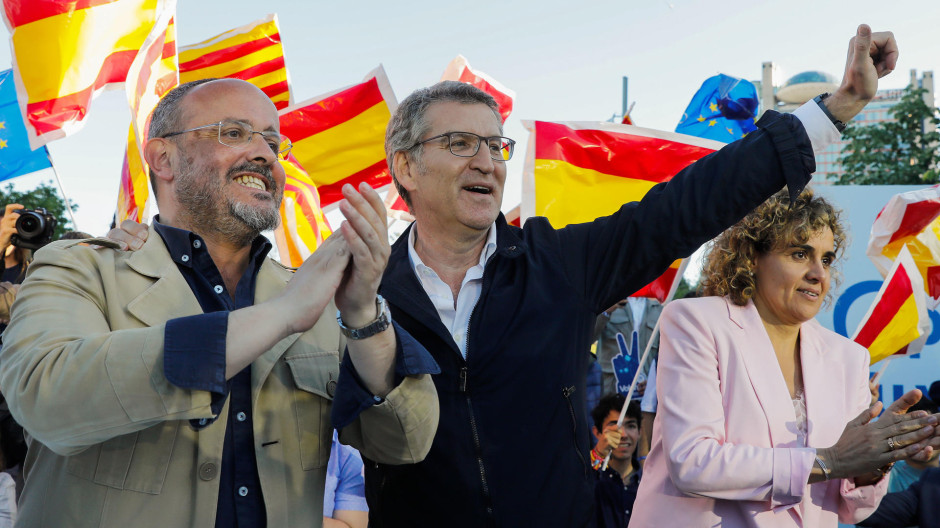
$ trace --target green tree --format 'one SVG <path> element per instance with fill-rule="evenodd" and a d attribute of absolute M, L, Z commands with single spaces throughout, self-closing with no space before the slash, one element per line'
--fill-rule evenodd
<path fill-rule="evenodd" d="M 888 111 L 898 121 L 879 123 L 868 126 L 850 124 L 843 137 L 849 142 L 844 149 L 841 161 L 844 171 L 835 184 L 928 184 L 938 182 L 938 171 L 940 136 L 935 127 L 940 123 L 940 111 L 924 102 L 923 95 L 927 90 L 910 86 L 904 90 L 901 100 Z M 925 123 L 932 123 L 935 131 L 925 132 Z"/>
<path fill-rule="evenodd" d="M 18 191 L 14 189 L 13 184 L 9 184 L 4 188 L 0 190 L 0 211 L 4 208 L 6 204 L 18 203 L 29 209 L 44 208 L 55 217 L 57 222 L 53 237 L 53 241 L 57 239 L 65 232 L 73 228 L 67 216 L 67 210 L 64 200 L 60 197 L 58 189 L 50 181 L 41 183 L 34 189 L 27 191 Z M 77 205 L 72 203 L 73 212 L 77 209 Z"/>

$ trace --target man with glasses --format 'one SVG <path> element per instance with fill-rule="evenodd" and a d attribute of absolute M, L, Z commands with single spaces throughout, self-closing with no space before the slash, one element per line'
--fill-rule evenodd
<path fill-rule="evenodd" d="M 473 527 L 492 526 L 583 526 L 592 522 L 593 488 L 584 395 L 589 343 L 596 315 L 660 275 L 674 259 L 686 256 L 787 184 L 792 195 L 800 192 L 815 169 L 813 150 L 838 137 L 837 126 L 851 119 L 876 93 L 878 78 L 894 68 L 898 49 L 891 33 L 874 34 L 863 25 L 851 44 L 844 82 L 835 94 L 810 103 L 795 116 L 768 111 L 753 133 L 696 162 L 667 183 L 654 186 L 642 201 L 623 205 L 618 212 L 590 223 L 555 229 L 543 218 L 530 218 L 522 230 L 508 225 L 500 211 L 507 161 L 513 153 L 513 141 L 504 137 L 497 105 L 491 97 L 467 85 L 448 81 L 414 92 L 400 104 L 386 131 L 386 154 L 396 187 L 416 219 L 393 246 L 380 289 L 398 323 L 430 351 L 442 370 L 434 379 L 440 401 L 440 424 L 430 452 L 423 462 L 399 466 L 377 462 L 364 453 L 371 527 L 424 526 Z"/>
<path fill-rule="evenodd" d="M 294 274 L 265 257 L 271 246 L 260 233 L 276 226 L 286 177 L 279 160 L 290 150 L 290 140 L 280 135 L 277 110 L 263 92 L 246 82 L 228 79 L 190 82 L 171 91 L 155 109 L 145 151 L 160 212 L 138 252 L 122 252 L 108 239 L 93 240 L 98 248 L 76 243 L 54 243 L 40 251 L 22 288 L 0 354 L 0 382 L 14 414 L 31 436 L 18 522 L 23 526 L 113 527 L 243 526 L 260 527 L 316 526 L 322 522 L 323 491 L 332 433 L 330 414 L 333 394 L 347 392 L 346 406 L 334 412 L 346 424 L 345 437 L 371 459 L 391 464 L 419 462 L 428 450 L 438 420 L 437 396 L 428 374 L 438 371 L 428 353 L 393 322 L 377 290 L 389 251 L 383 203 L 369 187 L 343 189 L 345 222 Z"/>

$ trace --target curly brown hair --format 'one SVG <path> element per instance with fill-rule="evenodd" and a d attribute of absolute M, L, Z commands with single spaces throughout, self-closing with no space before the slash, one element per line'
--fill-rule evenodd
<path fill-rule="evenodd" d="M 817 231 L 828 227 L 833 233 L 836 258 L 841 257 L 846 241 L 846 234 L 840 219 L 841 212 L 825 199 L 814 195 L 811 189 L 805 189 L 792 205 L 786 187 L 756 208 L 743 219 L 726 230 L 711 242 L 704 260 L 701 288 L 703 295 L 728 296 L 736 305 L 744 306 L 755 293 L 756 279 L 752 272 L 758 256 L 793 243 L 806 243 Z M 833 283 L 838 283 L 838 276 L 834 268 L 832 274 Z M 827 294 L 827 303 L 831 294 Z"/>

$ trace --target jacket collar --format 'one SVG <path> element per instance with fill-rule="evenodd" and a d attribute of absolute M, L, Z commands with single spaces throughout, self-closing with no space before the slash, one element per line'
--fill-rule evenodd
<path fill-rule="evenodd" d="M 754 391 L 767 417 L 773 444 L 796 447 L 796 430 L 787 427 L 787 423 L 793 423 L 795 416 L 793 403 L 780 368 L 769 368 L 779 365 L 772 344 L 754 303 L 750 300 L 746 306 L 738 306 L 725 297 L 730 321 L 753 336 L 750 341 L 754 346 L 741 353 Z M 815 440 L 813 424 L 825 419 L 824 415 L 826 374 L 823 359 L 824 348 L 815 320 L 803 324 L 800 329 L 800 344 L 801 366 L 807 412 L 807 446 L 813 445 Z"/>
<path fill-rule="evenodd" d="M 127 309 L 130 313 L 149 326 L 156 326 L 164 323 L 169 319 L 202 313 L 201 307 L 190 289 L 188 284 L 179 272 L 159 234 L 152 225 L 149 229 L 148 238 L 141 249 L 131 253 L 126 262 L 131 269 L 144 276 L 155 279 L 152 285 L 128 303 Z"/>
<path fill-rule="evenodd" d="M 151 225 L 149 230 L 148 239 L 140 250 L 131 253 L 127 260 L 127 265 L 136 272 L 154 280 L 151 286 L 129 302 L 127 308 L 130 313 L 149 326 L 158 326 L 170 319 L 203 313 L 198 301 L 172 259 L 162 238 Z M 282 291 L 290 278 L 290 274 L 268 258 L 264 258 L 256 280 L 255 291 L 255 305 L 271 299 Z M 287 337 L 259 357 L 253 364 L 253 378 L 264 379 L 278 359 L 299 337 L 299 333 Z M 101 245 L 100 239 L 93 242 Z"/>
<path fill-rule="evenodd" d="M 459 350 L 440 318 L 430 299 L 415 275 L 409 256 L 408 240 L 415 223 L 413 221 L 393 244 L 388 264 L 381 283 L 380 292 L 390 303 L 423 324 L 437 335 L 459 355 Z M 501 212 L 495 220 L 497 249 L 493 259 L 499 256 L 510 258 L 515 258 L 525 253 L 527 247 L 519 235 L 520 229 L 507 224 L 504 216 Z M 484 288 L 486 279 L 484 274 Z M 480 300 L 485 296 L 485 291 Z"/>

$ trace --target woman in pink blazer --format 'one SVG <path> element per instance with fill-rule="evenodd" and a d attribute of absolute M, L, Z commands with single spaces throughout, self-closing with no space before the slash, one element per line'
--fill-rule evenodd
<path fill-rule="evenodd" d="M 672 302 L 662 313 L 662 332 L 657 381 L 659 406 L 653 429 L 653 445 L 647 459 L 630 527 L 835 527 L 838 520 L 851 523 L 864 519 L 876 508 L 886 490 L 885 474 L 894 460 L 927 457 L 940 442 L 937 418 L 922 412 L 903 414 L 921 396 L 916 389 L 894 404 L 880 420 L 871 421 L 881 410 L 880 402 L 872 405 L 868 386 L 869 356 L 863 347 L 822 327 L 814 319 L 828 293 L 832 266 L 844 243 L 844 233 L 833 207 L 807 189 L 792 206 L 786 190 L 776 195 L 714 241 L 703 275 L 704 298 Z"/>

